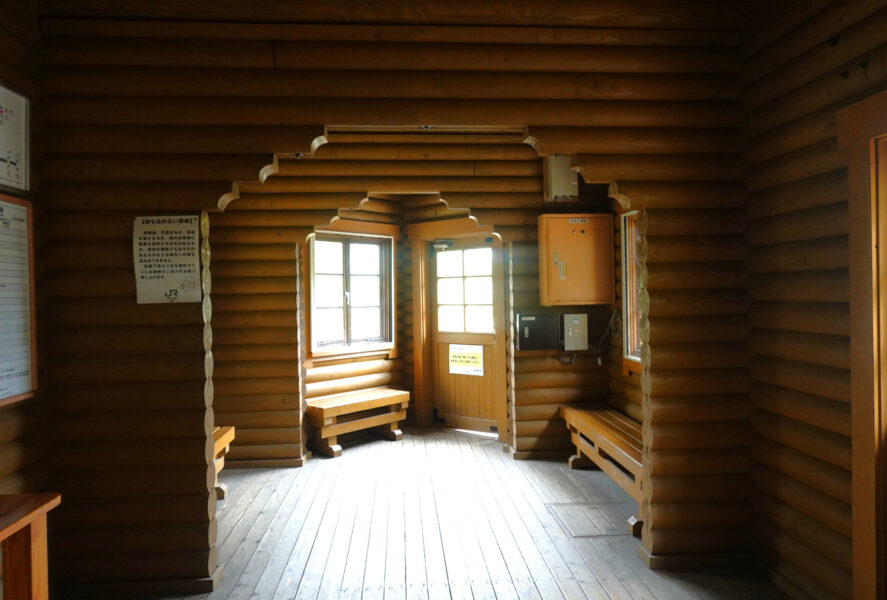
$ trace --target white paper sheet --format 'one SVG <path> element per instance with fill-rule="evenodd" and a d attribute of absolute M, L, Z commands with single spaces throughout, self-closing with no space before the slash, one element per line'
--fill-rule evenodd
<path fill-rule="evenodd" d="M 167 216 L 137 217 L 134 224 L 133 239 L 133 252 L 138 304 L 200 302 L 201 296 L 199 253 L 199 236 L 200 216 Z"/>
<path fill-rule="evenodd" d="M 27 207 L 0 200 L 0 399 L 6 398 L 33 391 L 32 366 L 30 295 L 29 238 Z"/>
<path fill-rule="evenodd" d="M 27 98 L 0 85 L 0 183 L 22 190 L 29 189 L 28 167 L 29 153 L 28 111 L 29 107 Z"/>
<path fill-rule="evenodd" d="M 478 376 L 483 376 L 484 372 L 483 367 L 483 345 L 449 344 L 449 374 L 456 374 Z"/>

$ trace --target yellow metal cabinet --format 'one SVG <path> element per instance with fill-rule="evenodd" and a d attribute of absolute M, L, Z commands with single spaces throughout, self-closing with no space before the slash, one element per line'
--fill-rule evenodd
<path fill-rule="evenodd" d="M 538 219 L 540 304 L 544 306 L 602 304 L 611 304 L 615 302 L 614 262 L 613 251 L 613 216 L 609 214 L 542 214 Z"/>

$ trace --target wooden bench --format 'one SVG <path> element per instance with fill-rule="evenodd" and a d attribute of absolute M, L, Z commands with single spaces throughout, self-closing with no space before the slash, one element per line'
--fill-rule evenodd
<path fill-rule="evenodd" d="M 588 460 L 598 467 L 623 489 L 636 502 L 641 503 L 642 455 L 643 444 L 640 424 L 616 410 L 605 406 L 586 408 L 563 406 L 559 409 L 561 417 L 565 420 L 578 453 L 570 458 L 570 468 L 579 468 L 589 466 Z"/>
<path fill-rule="evenodd" d="M 0 540 L 2 540 L 3 568 L 3 599 L 49 600 L 47 530 L 47 513 L 60 504 L 61 496 L 56 493 L 42 493 L 40 494 L 21 494 L 0 496 Z"/>
<path fill-rule="evenodd" d="M 227 485 L 218 482 L 218 475 L 224 467 L 225 457 L 230 449 L 230 445 L 235 438 L 235 427 L 231 426 L 220 427 L 216 425 L 213 430 L 215 471 L 215 484 L 214 488 L 218 499 L 224 499 L 227 495 Z"/>
<path fill-rule="evenodd" d="M 314 448 L 332 457 L 341 456 L 342 450 L 336 436 L 378 426 L 384 438 L 391 440 L 402 440 L 402 433 L 399 427 L 399 422 L 405 419 L 409 400 L 409 392 L 391 389 L 372 389 L 313 398 L 307 401 L 307 413 L 313 427 Z"/>

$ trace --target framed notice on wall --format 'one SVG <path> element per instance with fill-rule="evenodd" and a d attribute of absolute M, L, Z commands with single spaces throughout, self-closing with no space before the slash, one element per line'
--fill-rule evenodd
<path fill-rule="evenodd" d="M 34 284 L 32 211 L 30 202 L 0 193 L 0 406 L 23 400 L 32 397 L 36 388 L 36 306 Z"/>
<path fill-rule="evenodd" d="M 0 83 L 0 184 L 19 190 L 29 190 L 29 102 L 26 97 L 12 90 Z"/>

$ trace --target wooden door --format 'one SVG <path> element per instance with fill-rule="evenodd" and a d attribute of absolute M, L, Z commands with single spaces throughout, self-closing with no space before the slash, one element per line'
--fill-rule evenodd
<path fill-rule="evenodd" d="M 432 404 L 436 420 L 451 427 L 486 432 L 497 432 L 504 407 L 498 405 L 504 401 L 505 374 L 504 369 L 504 290 L 501 240 L 493 236 L 478 236 L 445 243 L 432 243 L 428 287 L 430 294 L 433 391 Z"/>
<path fill-rule="evenodd" d="M 881 92 L 839 111 L 837 115 L 839 144 L 847 156 L 849 214 L 850 359 L 851 368 L 850 383 L 852 448 L 853 598 L 863 600 L 887 597 L 887 454 L 887 292 L 883 283 L 887 280 L 887 178 L 887 92 Z"/>

